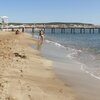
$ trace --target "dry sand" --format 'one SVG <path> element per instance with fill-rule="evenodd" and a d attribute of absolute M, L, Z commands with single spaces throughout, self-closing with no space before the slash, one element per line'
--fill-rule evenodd
<path fill-rule="evenodd" d="M 75 100 L 75 95 L 71 89 L 71 87 L 69 86 L 65 86 L 63 82 L 56 78 L 56 77 L 52 69 L 52 62 L 41 57 L 40 56 L 38 51 L 31 48 L 31 46 L 34 42 L 35 45 L 36 41 L 34 40 L 33 40 L 31 36 L 25 33 L 23 33 L 16 35 L 14 33 L 10 32 L 0 32 L 0 100 Z"/>

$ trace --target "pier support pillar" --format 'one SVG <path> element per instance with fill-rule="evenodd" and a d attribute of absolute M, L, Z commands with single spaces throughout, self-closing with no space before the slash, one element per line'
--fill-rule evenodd
<path fill-rule="evenodd" d="M 51 33 L 55 33 L 55 28 L 51 28 Z"/>
<path fill-rule="evenodd" d="M 75 35 L 75 28 L 73 28 L 73 32 Z"/>
<path fill-rule="evenodd" d="M 94 27 L 93 29 L 93 35 L 94 33 Z"/>
<path fill-rule="evenodd" d="M 85 35 L 85 28 L 83 28 L 83 32 Z"/>
<path fill-rule="evenodd" d="M 32 33 L 34 33 L 34 28 L 32 28 Z"/>
<path fill-rule="evenodd" d="M 90 27 L 89 32 L 91 35 L 91 29 Z"/>
<path fill-rule="evenodd" d="M 65 33 L 65 28 L 61 28 L 61 33 Z"/>
<path fill-rule="evenodd" d="M 82 28 L 80 28 L 80 32 L 82 35 Z"/>
<path fill-rule="evenodd" d="M 71 27 L 71 32 L 72 34 L 73 30 Z"/>
<path fill-rule="evenodd" d="M 71 33 L 74 33 L 75 35 L 75 28 L 71 28 Z"/>
<path fill-rule="evenodd" d="M 98 28 L 98 33 L 100 33 L 100 28 Z"/>

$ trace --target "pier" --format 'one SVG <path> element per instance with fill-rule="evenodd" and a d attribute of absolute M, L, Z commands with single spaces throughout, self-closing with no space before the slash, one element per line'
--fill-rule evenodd
<path fill-rule="evenodd" d="M 23 32 L 27 29 L 33 30 L 32 31 L 33 34 L 37 28 L 37 30 L 42 30 L 46 31 L 47 29 L 51 30 L 51 33 L 55 33 L 57 29 L 59 29 L 61 33 L 67 33 L 76 34 L 77 33 L 84 34 L 88 33 L 93 34 L 96 32 L 96 33 L 100 33 L 100 25 L 99 27 L 97 26 L 80 26 L 82 27 L 78 26 L 73 26 L 61 25 L 63 24 L 59 25 L 54 25 L 50 24 L 52 25 L 39 24 L 38 26 L 38 24 L 34 25 L 34 24 L 30 26 L 28 25 L 26 25 L 22 27 L 21 26 L 17 27 L 16 26 L 14 27 L 9 27 L 9 26 L 6 28 L 0 28 L 1 30 L 4 29 L 11 29 L 13 31 L 17 29 L 19 29 Z"/>
<path fill-rule="evenodd" d="M 41 29 L 45 31 L 48 29 L 51 30 L 51 33 L 56 33 L 56 30 L 59 29 L 61 33 L 67 33 L 76 34 L 77 32 L 78 29 L 78 33 L 83 34 L 89 33 L 92 34 L 93 33 L 94 34 L 96 30 L 96 33 L 100 33 L 100 27 L 93 26 L 81 27 L 75 27 L 71 26 L 73 27 L 69 27 L 62 25 L 64 26 L 60 25 L 62 26 L 58 25 L 59 26 L 55 25 L 46 25 L 42 24 L 44 25 L 35 25 L 31 27 L 25 27 L 25 29 L 29 28 L 32 29 L 32 32 L 35 32 L 35 29 L 41 30 Z M 69 30 L 69 32 L 66 31 Z"/>

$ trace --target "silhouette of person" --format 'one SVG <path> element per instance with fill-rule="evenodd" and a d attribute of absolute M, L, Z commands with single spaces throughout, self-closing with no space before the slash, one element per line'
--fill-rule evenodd
<path fill-rule="evenodd" d="M 38 49 L 39 51 L 44 41 L 44 31 L 40 30 L 42 31 L 39 31 L 38 42 L 37 50 Z"/>

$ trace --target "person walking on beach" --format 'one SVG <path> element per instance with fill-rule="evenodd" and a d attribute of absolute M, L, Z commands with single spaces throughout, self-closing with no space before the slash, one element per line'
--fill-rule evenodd
<path fill-rule="evenodd" d="M 40 50 L 41 47 L 44 41 L 44 31 L 40 30 L 39 32 L 38 41 L 37 49 Z"/>

